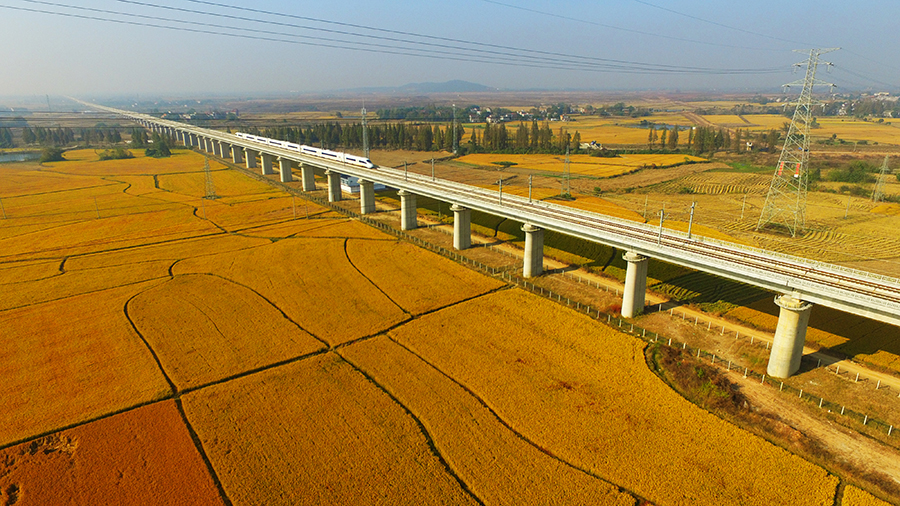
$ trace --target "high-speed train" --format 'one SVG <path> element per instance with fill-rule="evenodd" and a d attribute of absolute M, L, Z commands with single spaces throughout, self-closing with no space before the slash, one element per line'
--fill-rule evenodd
<path fill-rule="evenodd" d="M 269 138 L 239 132 L 234 135 L 240 138 L 267 145 L 279 147 L 330 160 L 359 166 L 369 168 L 376 168 L 376 166 L 367 158 L 341 152 L 337 152 L 321 149 L 306 145 L 301 145 Z"/>

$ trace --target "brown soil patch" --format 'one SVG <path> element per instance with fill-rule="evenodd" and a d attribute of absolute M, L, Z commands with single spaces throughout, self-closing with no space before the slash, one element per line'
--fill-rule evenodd
<path fill-rule="evenodd" d="M 158 505 L 209 505 L 224 504 L 200 455 L 197 451 L 173 401 L 163 401 L 5 449 L 0 452 L 0 497 L 5 505 L 153 504 Z"/>

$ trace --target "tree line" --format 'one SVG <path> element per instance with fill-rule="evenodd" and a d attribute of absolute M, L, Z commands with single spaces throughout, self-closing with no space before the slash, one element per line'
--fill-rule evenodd
<path fill-rule="evenodd" d="M 772 152 L 779 148 L 782 137 L 781 132 L 775 129 L 755 133 L 739 129 L 733 132 L 721 127 L 706 126 L 688 127 L 686 140 L 681 144 L 682 134 L 679 132 L 683 129 L 676 125 L 672 127 L 662 126 L 658 128 L 651 123 L 648 133 L 648 149 L 653 150 L 657 149 L 672 151 L 683 149 L 696 155 L 724 150 L 736 152 L 747 150 L 747 143 L 751 143 L 751 149 L 755 151 L 762 150 Z"/>

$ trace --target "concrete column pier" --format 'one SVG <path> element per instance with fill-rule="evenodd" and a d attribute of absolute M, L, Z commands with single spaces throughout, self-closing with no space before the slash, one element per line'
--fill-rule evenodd
<path fill-rule="evenodd" d="M 342 196 L 340 182 L 340 174 L 331 170 L 326 170 L 328 189 L 328 198 L 329 202 L 337 202 L 342 200 Z"/>
<path fill-rule="evenodd" d="M 245 160 L 246 168 L 250 169 L 257 168 L 257 156 L 260 154 L 259 151 L 253 150 L 248 148 L 244 148 L 245 154 Z"/>
<path fill-rule="evenodd" d="M 224 158 L 226 153 L 229 148 L 227 144 L 221 141 L 213 141 L 214 152 L 215 156 L 220 158 Z"/>
<path fill-rule="evenodd" d="M 300 164 L 301 171 L 302 191 L 312 191 L 316 190 L 315 180 L 314 173 L 314 169 L 312 165 L 305 163 Z"/>
<path fill-rule="evenodd" d="M 802 356 L 809 317 L 811 312 L 812 304 L 801 300 L 791 295 L 782 295 L 775 298 L 775 303 L 781 308 L 767 369 L 767 374 L 772 377 L 781 378 L 789 377 L 799 369 Z"/>
<path fill-rule="evenodd" d="M 291 160 L 279 157 L 278 159 L 279 163 L 280 173 L 280 178 L 281 182 L 289 182 L 293 181 L 291 169 Z"/>
<path fill-rule="evenodd" d="M 273 162 L 275 157 L 273 155 L 265 153 L 261 153 L 260 157 L 261 159 L 261 175 L 270 175 L 274 173 L 273 168 Z"/>
<path fill-rule="evenodd" d="M 360 212 L 362 214 L 369 214 L 374 213 L 376 209 L 375 204 L 374 182 L 369 180 L 359 179 L 360 193 L 360 203 L 361 207 Z"/>
<path fill-rule="evenodd" d="M 201 149 L 207 153 L 212 153 L 212 147 L 211 143 L 209 139 L 204 137 L 200 137 L 200 145 Z"/>
<path fill-rule="evenodd" d="M 528 278 L 539 276 L 542 272 L 543 268 L 543 245 L 544 233 L 543 229 L 534 226 L 526 223 L 522 226 L 521 230 L 525 232 L 525 245 L 524 256 L 523 277 Z"/>
<path fill-rule="evenodd" d="M 632 318 L 642 313 L 645 303 L 647 274 L 649 259 L 633 252 L 628 252 L 623 255 L 623 259 L 627 262 L 627 268 L 621 310 L 622 316 L 626 318 Z"/>
<path fill-rule="evenodd" d="M 461 250 L 468 249 L 471 245 L 471 210 L 455 204 L 450 208 L 454 213 L 454 226 L 453 243 L 454 249 Z"/>
<path fill-rule="evenodd" d="M 401 189 L 398 193 L 401 203 L 401 230 L 412 230 L 417 228 L 417 219 L 416 194 Z"/>
<path fill-rule="evenodd" d="M 239 164 L 244 163 L 243 154 L 244 148 L 236 145 L 231 145 L 232 160 L 234 164 Z"/>

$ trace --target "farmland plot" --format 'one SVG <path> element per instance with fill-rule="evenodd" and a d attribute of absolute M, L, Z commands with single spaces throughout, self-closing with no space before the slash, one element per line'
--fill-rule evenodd
<path fill-rule="evenodd" d="M 361 337 L 373 335 L 409 318 L 403 311 L 351 265 L 345 253 L 345 239 L 288 238 L 256 249 L 196 259 L 188 259 L 178 263 L 173 270 L 176 274 L 199 273 L 214 274 L 251 288 L 280 309 L 303 329 L 334 346 Z M 339 235 L 340 227 L 335 227 L 334 233 Z"/>
<path fill-rule="evenodd" d="M 480 274 L 438 255 L 404 242 L 368 241 L 349 240 L 347 244 L 347 254 L 350 260 L 359 270 L 403 309 L 415 315 L 429 311 L 485 293 L 505 285 L 500 281 Z"/>
<path fill-rule="evenodd" d="M 173 402 L 166 400 L 44 437 L 0 451 L 0 502 L 6 505 L 121 504 L 142 504 L 151 499 L 154 505 L 205 505 L 224 504 Z"/>
<path fill-rule="evenodd" d="M 525 441 L 502 424 L 478 399 L 408 351 L 383 337 L 355 344 L 340 351 L 350 362 L 356 364 L 394 396 L 421 421 L 435 441 L 435 445 L 481 500 L 488 504 L 605 504 L 634 505 L 634 498 L 613 485 L 591 476 L 558 460 Z"/>
<path fill-rule="evenodd" d="M 183 275 L 153 287 L 135 296 L 126 306 L 128 313 L 136 328 L 152 347 L 168 375 L 179 389 L 191 388 L 318 350 L 325 346 L 284 317 L 277 309 L 251 290 L 214 276 L 204 275 Z"/>
<path fill-rule="evenodd" d="M 4 416 L 0 417 L 0 444 L 5 444 L 156 399 L 169 394 L 170 390 L 155 361 L 122 312 L 126 300 L 151 284 L 142 284 L 108 290 L 2 312 L 4 346 L 0 348 L 0 377 L 4 378 L 0 393 L 0 405 L 4 406 Z"/>
<path fill-rule="evenodd" d="M 837 480 L 824 470 L 718 418 L 684 400 L 650 372 L 644 361 L 643 342 L 603 327 L 565 308 L 514 289 L 486 296 L 422 317 L 391 332 L 392 336 L 484 399 L 507 423 L 550 452 L 658 504 L 831 504 Z"/>
<path fill-rule="evenodd" d="M 428 440 L 414 419 L 388 396 L 336 355 L 329 353 L 193 392 L 184 396 L 185 411 L 203 444 L 229 498 L 236 504 L 476 504 L 432 451 Z"/>

